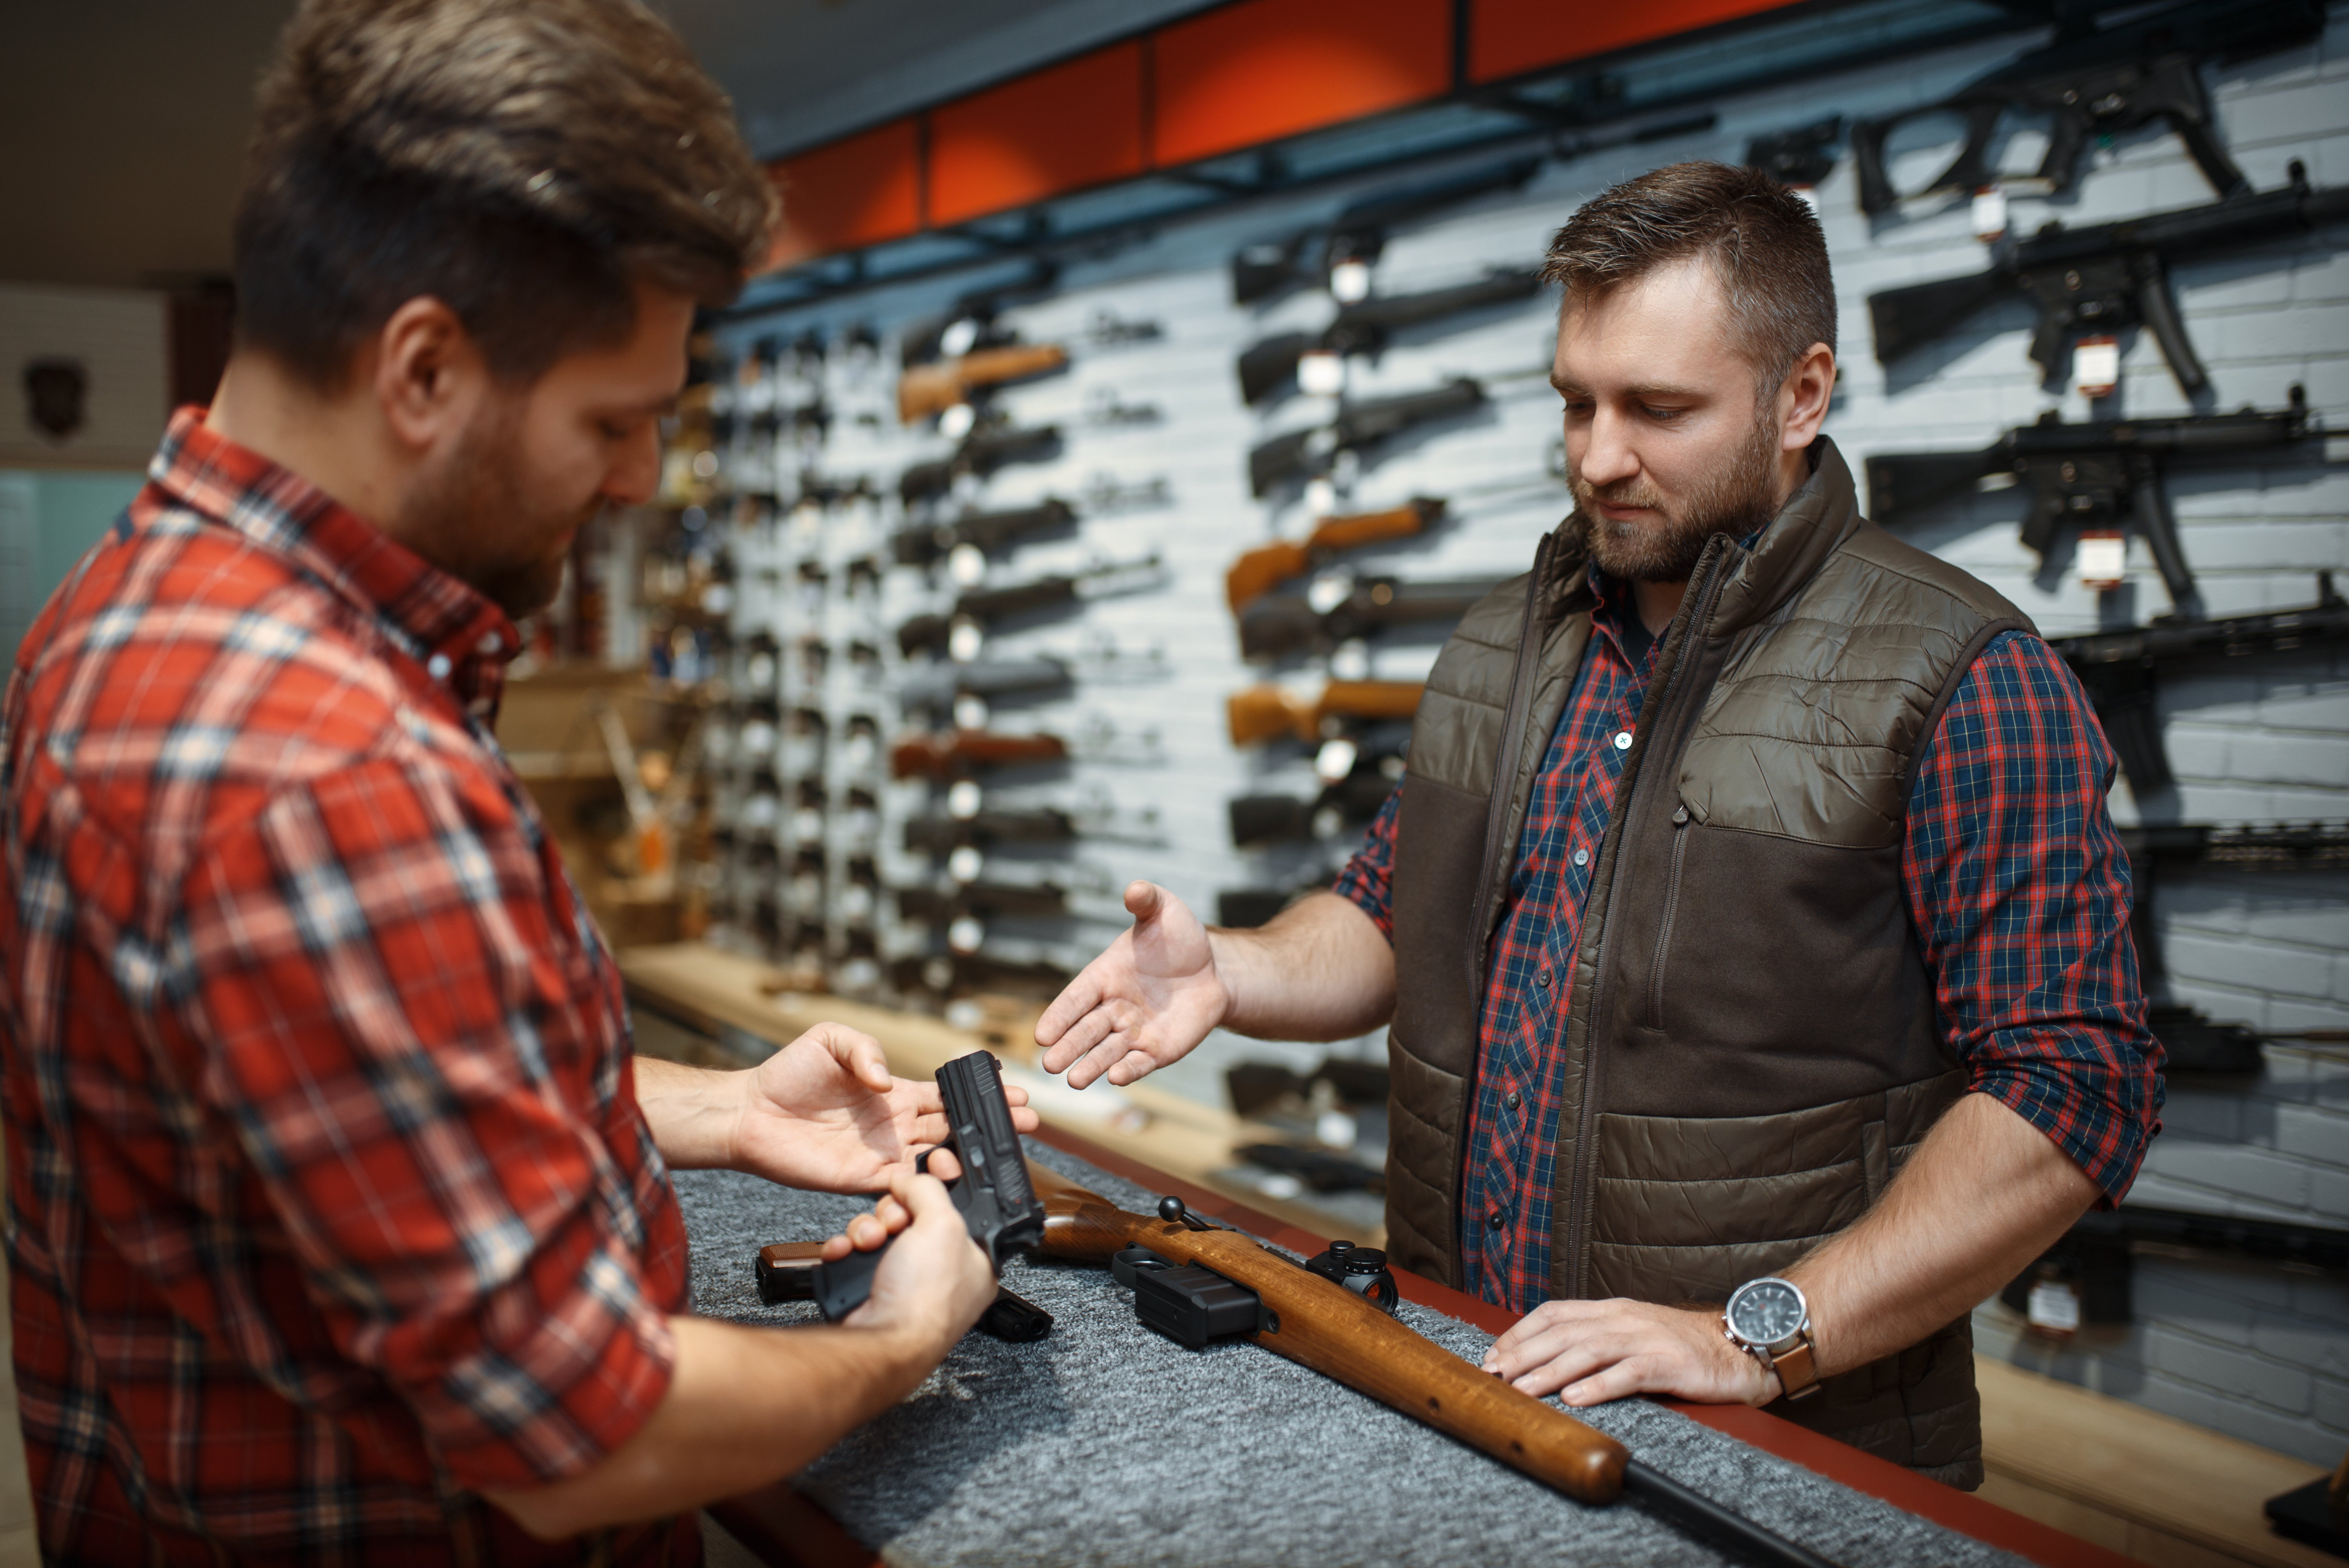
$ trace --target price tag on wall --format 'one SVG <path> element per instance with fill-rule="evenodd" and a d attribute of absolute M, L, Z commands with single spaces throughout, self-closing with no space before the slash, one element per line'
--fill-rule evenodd
<path fill-rule="evenodd" d="M 2116 387 L 2119 375 L 2119 348 L 2117 337 L 2109 335 L 2093 335 L 2080 338 L 2075 342 L 2073 357 L 2074 387 L 2082 396 L 2094 399 L 2110 396 Z"/>
<path fill-rule="evenodd" d="M 2083 586 L 2098 591 L 2107 591 L 2120 587 L 2126 574 L 2127 543 L 2125 535 L 2116 531 L 2089 531 L 2080 536 L 2075 558 L 2079 581 Z"/>
<path fill-rule="evenodd" d="M 2070 1283 L 2044 1278 L 2033 1285 L 2028 1296 L 2027 1317 L 2030 1329 L 2047 1337 L 2067 1338 L 2076 1334 L 2081 1324 L 2081 1305 L 2077 1291 Z"/>

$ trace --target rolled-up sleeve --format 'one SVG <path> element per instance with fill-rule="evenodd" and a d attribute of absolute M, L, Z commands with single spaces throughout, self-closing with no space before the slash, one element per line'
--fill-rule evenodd
<path fill-rule="evenodd" d="M 1920 756 L 1909 802 L 1903 869 L 1910 916 L 1934 983 L 1947 1044 L 1970 1074 L 1970 1088 L 1997 1098 L 2056 1142 L 2101 1189 L 2106 1207 L 2124 1197 L 2159 1125 L 2161 1049 L 2150 1032 L 2129 930 L 2131 868 L 2106 804 L 2116 760 L 2085 694 L 2063 661 L 2038 637 L 2012 632 L 1992 641 L 1970 667 Z"/>
<path fill-rule="evenodd" d="M 181 906 L 194 990 L 178 1008 L 206 1074 L 196 1098 L 232 1129 L 340 1357 L 378 1377 L 416 1413 L 428 1443 L 456 1481 L 468 1488 L 536 1484 L 585 1470 L 637 1429 L 666 1393 L 674 1362 L 667 1307 L 646 1285 L 643 1178 L 665 1181 L 657 1163 L 633 1174 L 608 1142 L 616 1062 L 590 1010 L 609 1006 L 568 934 L 551 929 L 548 858 L 532 824 L 486 772 L 438 772 L 412 758 L 364 760 L 273 795 L 250 820 L 219 834 L 192 862 Z M 256 1315 L 241 1353 L 272 1378 L 267 1322 Z M 330 1391 L 295 1387 L 288 1397 L 332 1405 Z"/>
<path fill-rule="evenodd" d="M 1393 934 L 1391 899 L 1391 882 L 1402 789 L 1398 784 L 1366 830 L 1362 841 L 1336 881 L 1332 890 L 1353 903 L 1371 917 L 1381 934 L 1392 943 Z"/>

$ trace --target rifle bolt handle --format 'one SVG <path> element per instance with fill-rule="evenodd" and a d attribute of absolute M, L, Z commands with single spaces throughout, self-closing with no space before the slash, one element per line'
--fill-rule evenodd
<path fill-rule="evenodd" d="M 1171 1223 L 1181 1223 L 1185 1221 L 1186 1211 L 1184 1200 L 1174 1195 L 1168 1195 L 1161 1199 L 1157 1206 L 1157 1212 L 1162 1221 Z"/>

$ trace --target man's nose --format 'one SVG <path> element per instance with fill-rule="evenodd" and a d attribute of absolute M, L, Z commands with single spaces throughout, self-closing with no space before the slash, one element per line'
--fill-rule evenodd
<path fill-rule="evenodd" d="M 1578 467 L 1585 483 L 1599 488 L 1634 477 L 1640 472 L 1640 463 L 1630 443 L 1625 422 L 1619 417 L 1602 410 L 1594 416 Z"/>
<path fill-rule="evenodd" d="M 657 490 L 661 459 L 660 434 L 657 426 L 648 423 L 641 434 L 632 437 L 625 445 L 608 473 L 601 491 L 611 501 L 623 506 L 641 504 L 650 500 Z"/>

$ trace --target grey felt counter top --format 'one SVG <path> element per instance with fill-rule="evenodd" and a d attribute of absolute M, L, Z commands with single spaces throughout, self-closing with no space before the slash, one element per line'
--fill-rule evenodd
<path fill-rule="evenodd" d="M 1101 1267 L 1017 1259 L 1005 1283 L 1056 1316 L 1046 1340 L 1013 1346 L 974 1333 L 914 1395 L 833 1449 L 798 1479 L 798 1487 L 889 1563 L 916 1568 L 1007 1563 L 1103 1566 L 1407 1563 L 1429 1568 L 1713 1563 L 1724 1560 L 1638 1506 L 1584 1507 L 1446 1437 L 1309 1370 L 1244 1342 L 1192 1353 L 1141 1326 L 1126 1293 Z M 1637 1398 L 1578 1413 L 1658 1470 L 1851 1568 L 2014 1563 L 2020 1561 Z M 867 1205 L 855 1200 L 797 1192 L 730 1171 L 676 1174 L 690 1242 L 697 1311 L 750 1325 L 814 1322 L 812 1305 L 761 1306 L 753 1287 L 752 1257 L 764 1243 L 820 1239 Z M 1155 1195 L 1032 1140 L 1030 1155 L 1129 1209 L 1150 1212 Z M 1492 1337 L 1478 1328 L 1406 1303 L 1401 1315 L 1414 1328 L 1474 1361 Z"/>

